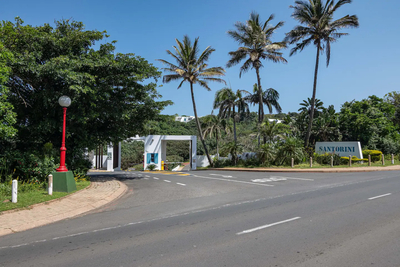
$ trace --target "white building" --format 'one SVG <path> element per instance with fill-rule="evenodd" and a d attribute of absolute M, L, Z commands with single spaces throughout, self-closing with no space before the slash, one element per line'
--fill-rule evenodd
<path fill-rule="evenodd" d="M 196 117 L 192 116 L 177 116 L 179 117 L 175 117 L 175 121 L 184 122 L 185 122 L 185 123 L 190 121 L 194 119 Z"/>

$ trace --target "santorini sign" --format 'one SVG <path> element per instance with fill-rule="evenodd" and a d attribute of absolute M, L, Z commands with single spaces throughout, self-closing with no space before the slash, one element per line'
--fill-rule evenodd
<path fill-rule="evenodd" d="M 362 153 L 361 146 L 360 142 L 352 141 L 350 142 L 316 142 L 315 148 L 315 152 L 319 154 L 332 153 L 338 154 L 340 156 L 344 157 L 355 156 L 360 159 L 362 159 L 363 158 Z"/>

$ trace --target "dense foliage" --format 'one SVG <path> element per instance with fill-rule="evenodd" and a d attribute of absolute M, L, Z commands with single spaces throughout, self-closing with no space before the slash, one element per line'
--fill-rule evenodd
<path fill-rule="evenodd" d="M 161 73 L 144 59 L 131 53 L 125 54 L 115 53 L 115 41 L 106 44 L 103 40 L 108 36 L 105 31 L 86 30 L 82 22 L 67 20 L 56 21 L 54 27 L 49 24 L 38 26 L 26 25 L 17 17 L 15 23 L 4 21 L 0 24 L 0 42 L 13 56 L 12 60 L 7 58 L 6 63 L 7 73 L 3 70 L 4 54 L 2 49 L 0 64 L 1 76 L 8 74 L 8 78 L 0 79 L 9 90 L 5 93 L 2 85 L 0 112 L 3 114 L 3 97 L 7 97 L 6 105 L 12 105 L 16 114 L 15 129 L 19 132 L 11 139 L 0 138 L 2 156 L 15 159 L 5 172 L 12 174 L 16 159 L 26 154 L 39 156 L 44 144 L 51 143 L 57 148 L 61 146 L 62 110 L 58 103 L 58 98 L 63 95 L 68 95 L 73 101 L 67 112 L 67 167 L 73 170 L 89 164 L 84 158 L 86 149 L 92 149 L 99 145 L 117 140 L 122 140 L 144 131 L 144 123 L 157 115 L 170 101 L 155 101 L 162 96 L 156 90 L 156 82 Z M 3 115 L 0 123 L 2 136 L 4 125 L 11 126 L 13 121 L 4 123 Z M 7 130 L 8 136 L 13 135 L 11 130 Z M 100 45 L 95 44 L 101 41 Z"/>

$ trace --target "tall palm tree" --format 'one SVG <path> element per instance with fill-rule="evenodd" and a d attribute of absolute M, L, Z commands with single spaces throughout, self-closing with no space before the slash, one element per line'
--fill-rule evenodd
<path fill-rule="evenodd" d="M 306 114 L 310 116 L 311 114 L 312 100 L 309 98 L 306 99 L 308 100 L 303 100 L 303 102 L 299 104 L 301 107 L 297 110 L 304 114 Z M 323 106 L 324 103 L 319 99 L 315 99 L 314 104 L 314 116 L 317 115 L 325 109 Z"/>
<path fill-rule="evenodd" d="M 177 46 L 173 46 L 175 51 L 174 53 L 168 50 L 166 52 L 176 60 L 176 65 L 162 59 L 157 59 L 169 67 L 163 68 L 163 70 L 170 73 L 170 74 L 163 76 L 163 82 L 166 83 L 177 80 L 182 80 L 179 85 L 178 90 L 184 82 L 189 82 L 193 107 L 198 133 L 211 166 L 214 166 L 203 138 L 201 127 L 197 114 L 196 104 L 194 96 L 193 85 L 197 84 L 209 91 L 211 90 L 208 85 L 208 81 L 212 81 L 225 83 L 225 81 L 218 77 L 225 75 L 225 70 L 221 67 L 211 67 L 210 69 L 206 63 L 211 55 L 215 50 L 209 46 L 199 55 L 198 38 L 196 38 L 193 44 L 188 36 L 185 35 L 182 42 L 175 38 Z"/>
<path fill-rule="evenodd" d="M 352 0 L 340 0 L 335 3 L 335 0 L 327 0 L 325 4 L 324 4 L 323 0 L 313 0 L 303 1 L 297 0 L 295 2 L 295 6 L 289 6 L 295 10 L 291 16 L 305 26 L 297 26 L 287 34 L 285 40 L 291 44 L 296 44 L 294 48 L 291 49 L 290 56 L 302 50 L 308 45 L 313 44 L 317 47 L 317 51 L 315 68 L 313 89 L 310 118 L 305 139 L 305 146 L 308 147 L 312 123 L 314 115 L 314 108 L 316 93 L 317 79 L 320 53 L 326 51 L 326 64 L 329 66 L 331 50 L 331 43 L 336 41 L 341 37 L 349 34 L 337 32 L 344 28 L 355 28 L 359 26 L 357 15 L 347 15 L 337 20 L 333 20 L 333 15 L 341 6 L 352 2 Z"/>
<path fill-rule="evenodd" d="M 227 31 L 229 35 L 242 46 L 235 51 L 229 52 L 230 57 L 231 57 L 227 64 L 227 67 L 231 67 L 238 64 L 244 60 L 245 60 L 244 64 L 241 66 L 239 76 L 241 78 L 242 73 L 246 72 L 251 68 L 256 70 L 259 98 L 259 124 L 263 122 L 264 112 L 262 98 L 262 92 L 260 73 L 260 68 L 263 67 L 261 60 L 270 60 L 274 62 L 282 62 L 287 63 L 286 59 L 282 57 L 282 53 L 278 51 L 286 47 L 286 42 L 272 42 L 271 39 L 272 35 L 276 30 L 284 25 L 284 21 L 281 21 L 274 26 L 270 26 L 270 21 L 274 19 L 274 15 L 270 16 L 267 21 L 261 23 L 259 16 L 255 11 L 250 14 L 250 19 L 245 22 L 247 23 L 238 22 L 235 24 L 236 30 Z"/>
<path fill-rule="evenodd" d="M 249 107 L 247 103 L 243 94 L 248 92 L 244 90 L 237 90 L 235 94 L 231 88 L 224 88 L 216 92 L 216 94 L 213 106 L 214 109 L 219 109 L 219 116 L 227 118 L 228 116 L 233 118 L 234 140 L 235 144 L 237 141 L 236 126 L 236 122 L 240 116 L 240 114 L 249 113 Z"/>
<path fill-rule="evenodd" d="M 219 148 L 218 144 L 219 140 L 222 136 L 222 132 L 224 132 L 228 134 L 231 132 L 231 126 L 226 119 L 220 117 L 220 116 L 213 115 L 209 115 L 205 117 L 203 121 L 205 125 L 203 136 L 205 137 L 209 136 L 210 137 L 215 137 L 216 139 L 217 158 L 219 159 Z"/>

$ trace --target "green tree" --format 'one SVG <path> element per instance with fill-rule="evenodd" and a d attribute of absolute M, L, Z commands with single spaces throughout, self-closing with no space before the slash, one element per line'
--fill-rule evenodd
<path fill-rule="evenodd" d="M 343 104 L 339 114 L 339 119 L 340 131 L 343 136 L 343 141 L 360 141 L 362 146 L 371 149 L 377 149 L 386 154 L 394 153 L 398 153 L 400 148 L 399 145 L 400 138 L 399 131 L 399 127 L 392 122 L 395 117 L 395 107 L 383 99 L 376 96 L 371 96 L 366 99 L 359 101 L 346 102 Z"/>
<path fill-rule="evenodd" d="M 144 123 L 158 114 L 169 102 L 155 101 L 162 96 L 156 90 L 156 80 L 162 74 L 144 59 L 133 54 L 115 53 L 114 42 L 100 44 L 97 50 L 94 44 L 108 36 L 105 31 L 86 30 L 82 22 L 67 20 L 55 21 L 55 27 L 48 24 L 37 26 L 24 25 L 22 20 L 17 18 L 15 22 L 3 21 L 0 26 L 0 42 L 13 53 L 14 59 L 9 65 L 11 72 L 7 85 L 10 89 L 9 100 L 13 105 L 17 114 L 17 123 L 18 135 L 16 143 L 17 149 L 30 150 L 40 150 L 44 143 L 50 142 L 59 148 L 62 123 L 62 111 L 57 101 L 61 95 L 68 95 L 73 101 L 67 112 L 67 145 L 68 149 L 67 162 L 74 155 L 82 153 L 85 148 L 92 149 L 98 145 L 118 140 L 122 140 L 143 132 Z"/>
<path fill-rule="evenodd" d="M 259 97 L 259 116 L 258 121 L 260 125 L 264 119 L 263 97 L 263 93 L 261 85 L 260 68 L 263 67 L 261 60 L 270 60 L 274 62 L 282 62 L 287 63 L 286 59 L 282 57 L 282 53 L 278 51 L 286 47 L 286 42 L 272 42 L 271 39 L 272 35 L 276 30 L 284 25 L 284 21 L 278 22 L 275 26 L 271 26 L 270 23 L 274 18 L 274 14 L 270 16 L 267 21 L 261 23 L 259 16 L 255 11 L 250 14 L 250 19 L 245 22 L 247 23 L 238 22 L 235 24 L 236 30 L 227 31 L 229 35 L 242 46 L 235 51 L 229 52 L 230 58 L 227 64 L 227 67 L 231 67 L 238 64 L 244 60 L 245 61 L 240 70 L 239 77 L 241 77 L 242 73 L 247 72 L 250 68 L 255 69 L 257 77 L 257 85 Z"/>
<path fill-rule="evenodd" d="M 317 50 L 314 78 L 313 91 L 311 101 L 311 109 L 308 126 L 305 138 L 305 146 L 308 146 L 314 114 L 319 60 L 320 53 L 326 52 L 326 60 L 327 66 L 329 66 L 331 51 L 331 43 L 335 41 L 348 33 L 340 33 L 339 30 L 346 28 L 359 26 L 358 18 L 354 15 L 347 15 L 337 20 L 333 20 L 334 13 L 343 5 L 353 2 L 350 0 L 339 0 L 336 4 L 334 0 L 327 0 L 325 4 L 324 4 L 323 0 L 315 0 L 303 1 L 297 0 L 295 2 L 295 6 L 289 6 L 295 10 L 291 16 L 305 26 L 297 26 L 287 34 L 285 40 L 291 44 L 297 44 L 291 49 L 290 56 L 291 56 L 297 52 L 302 51 L 307 45 L 314 44 Z"/>
<path fill-rule="evenodd" d="M 271 144 L 273 142 L 280 141 L 278 140 L 286 139 L 286 134 L 290 133 L 289 132 L 290 127 L 287 125 L 282 123 L 278 123 L 277 121 L 270 122 L 269 119 L 265 119 L 263 123 L 261 125 L 259 131 L 260 135 L 264 136 L 266 141 Z"/>
<path fill-rule="evenodd" d="M 13 107 L 11 103 L 7 101 L 8 93 L 8 89 L 5 85 L 9 79 L 10 69 L 6 63 L 12 59 L 12 54 L 4 48 L 4 47 L 0 42 L 0 140 L 13 137 L 16 135 L 17 131 L 13 126 L 16 122 L 16 115 L 13 111 Z"/>
<path fill-rule="evenodd" d="M 243 147 L 242 145 L 235 142 L 227 142 L 222 148 L 224 154 L 228 154 L 228 152 L 231 156 L 232 161 L 234 165 L 237 165 L 238 158 L 238 154 L 242 153 L 243 151 Z"/>
<path fill-rule="evenodd" d="M 215 137 L 216 139 L 216 143 L 217 157 L 219 160 L 219 145 L 218 147 L 219 140 L 223 135 L 223 133 L 229 134 L 231 131 L 231 127 L 227 120 L 218 116 L 212 115 L 208 115 L 203 119 L 204 125 L 205 125 L 203 134 L 206 138 L 208 135 L 211 139 L 211 137 Z"/>
<path fill-rule="evenodd" d="M 211 55 L 215 50 L 209 46 L 199 55 L 198 38 L 196 38 L 193 44 L 188 36 L 185 35 L 182 42 L 175 38 L 177 46 L 173 46 L 175 53 L 168 50 L 166 52 L 176 60 L 176 65 L 162 59 L 158 59 L 168 67 L 162 69 L 170 74 L 164 75 L 163 82 L 167 83 L 171 81 L 182 80 L 179 85 L 178 90 L 184 82 L 189 82 L 193 107 L 198 133 L 211 166 L 213 166 L 212 160 L 210 156 L 203 137 L 200 123 L 198 118 L 194 94 L 193 85 L 197 84 L 209 91 L 211 90 L 208 85 L 208 81 L 212 81 L 225 83 L 225 81 L 219 77 L 225 75 L 225 70 L 221 67 L 211 67 L 210 69 L 206 63 Z"/>
<path fill-rule="evenodd" d="M 302 159 L 304 156 L 303 142 L 301 140 L 294 137 L 287 137 L 285 141 L 280 144 L 279 147 L 276 158 L 276 161 L 278 165 L 286 164 L 289 165 L 291 161 L 292 157 L 294 159 L 295 163 L 299 163 Z"/>
<path fill-rule="evenodd" d="M 273 110 L 274 107 L 278 113 L 282 113 L 282 109 L 278 101 L 279 99 L 279 92 L 272 88 L 269 88 L 262 92 L 262 97 L 261 102 L 266 105 L 270 114 L 272 114 Z M 253 89 L 253 93 L 246 97 L 246 101 L 247 101 L 252 104 L 255 105 L 260 103 L 260 97 L 258 88 L 257 84 L 254 84 Z M 260 105 L 259 107 L 259 113 L 260 111 Z"/>
<path fill-rule="evenodd" d="M 227 118 L 232 117 L 233 121 L 233 125 L 234 141 L 236 144 L 237 140 L 236 127 L 236 123 L 243 113 L 249 113 L 249 108 L 243 95 L 243 93 L 249 93 L 244 90 L 237 90 L 235 94 L 231 88 L 224 88 L 216 92 L 215 98 L 213 106 L 214 109 L 219 109 L 219 116 Z"/>

